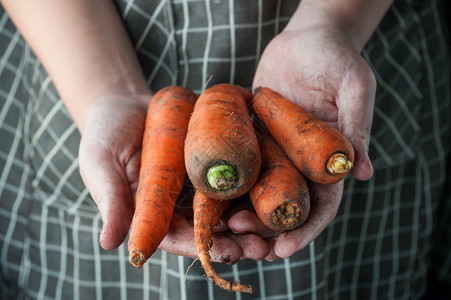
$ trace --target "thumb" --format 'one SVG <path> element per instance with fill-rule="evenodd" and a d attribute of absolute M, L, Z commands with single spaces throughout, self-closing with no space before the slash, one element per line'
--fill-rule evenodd
<path fill-rule="evenodd" d="M 373 174 L 373 168 L 368 153 L 373 118 L 376 83 L 374 75 L 367 64 L 365 63 L 348 72 L 339 91 L 339 98 L 337 99 L 338 113 L 338 128 L 351 142 L 355 151 L 355 162 L 351 173 L 357 180 L 369 180 Z"/>
<path fill-rule="evenodd" d="M 83 180 L 98 208 L 101 215 L 103 224 L 99 239 L 100 245 L 106 250 L 112 250 L 118 247 L 125 239 L 129 230 L 133 214 L 133 196 L 129 185 L 125 168 L 120 163 L 113 153 L 87 139 L 82 138 L 79 155 L 80 167 L 80 172 Z"/>

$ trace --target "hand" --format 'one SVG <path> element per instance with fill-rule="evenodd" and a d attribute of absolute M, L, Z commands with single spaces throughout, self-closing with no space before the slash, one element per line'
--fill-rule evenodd
<path fill-rule="evenodd" d="M 138 97 L 109 97 L 95 103 L 89 111 L 85 123 L 79 152 L 80 170 L 84 182 L 99 209 L 102 217 L 103 225 L 99 239 L 102 247 L 107 250 L 116 249 L 127 237 L 134 211 L 134 197 L 138 184 L 142 138 L 148 101 L 150 101 L 151 95 Z M 213 237 L 212 260 L 218 262 L 236 263 L 240 259 L 250 258 L 256 260 L 261 260 L 266 256 L 269 249 L 264 240 L 254 234 L 235 235 L 227 228 L 225 220 L 222 226 L 218 226 Z M 179 199 L 188 203 L 178 205 L 172 221 L 170 231 L 160 245 L 160 248 L 174 254 L 196 258 L 197 254 L 194 244 L 194 235 L 192 221 L 192 208 L 189 204 L 190 198 L 189 187 L 185 186 Z"/>
<path fill-rule="evenodd" d="M 267 260 L 272 261 L 278 258 L 288 258 L 298 251 L 304 248 L 318 236 L 335 217 L 339 207 L 343 190 L 343 184 L 340 182 L 335 184 L 326 186 L 315 184 L 309 184 L 309 188 L 311 200 L 310 214 L 305 223 L 295 230 L 282 233 L 272 231 L 263 224 L 253 210 L 247 209 L 243 209 L 232 215 L 228 221 L 228 225 L 231 231 L 238 235 L 243 234 L 253 234 L 265 239 L 269 248 L 269 252 L 265 258 Z"/>
<path fill-rule="evenodd" d="M 359 180 L 368 180 L 372 175 L 372 166 L 367 154 L 369 144 L 376 85 L 373 73 L 360 55 L 353 47 L 343 32 L 337 29 L 328 27 L 324 28 L 315 28 L 299 29 L 295 31 L 285 31 L 274 38 L 267 47 L 262 56 L 254 78 L 253 87 L 265 86 L 271 88 L 309 111 L 324 121 L 337 128 L 351 141 L 356 152 L 355 164 L 351 174 Z"/>
<path fill-rule="evenodd" d="M 350 140 L 355 150 L 355 163 L 351 174 L 358 180 L 368 180 L 372 175 L 372 166 L 367 153 L 369 144 L 376 84 L 373 73 L 353 45 L 345 32 L 335 27 L 317 25 L 315 26 L 300 26 L 293 30 L 286 30 L 274 38 L 266 48 L 259 63 L 252 87 L 266 86 L 275 90 L 338 129 Z M 280 235 L 274 244 L 270 259 L 277 257 L 287 258 L 306 246 L 318 236 L 334 218 L 338 210 L 342 197 L 344 181 L 331 185 L 309 184 L 311 196 L 311 212 L 306 222 L 298 229 Z M 256 218 L 243 218 L 241 213 L 230 218 L 228 225 L 235 234 L 243 232 L 261 234 L 263 229 Z"/>
<path fill-rule="evenodd" d="M 214 233 L 212 237 L 212 247 L 210 253 L 212 262 L 218 262 L 230 264 L 234 264 L 240 260 L 245 259 L 261 260 L 268 256 L 270 249 L 270 245 L 262 238 L 258 234 L 250 233 L 235 234 L 231 232 L 227 225 L 229 216 L 234 214 L 234 212 L 241 209 L 241 205 L 239 204 L 231 207 L 229 211 L 225 214 L 219 223 L 214 229 Z M 173 254 L 189 257 L 194 259 L 198 257 L 194 241 L 193 213 L 192 208 L 192 202 L 193 192 L 189 192 L 189 188 L 185 185 L 177 204 L 169 232 L 158 248 Z M 248 205 L 248 202 L 244 202 L 243 205 Z"/>
<path fill-rule="evenodd" d="M 79 152 L 80 173 L 84 182 L 92 197 L 97 205 L 102 217 L 103 225 L 99 239 L 102 247 L 107 250 L 115 249 L 122 243 L 128 234 L 134 210 L 134 194 L 137 189 L 142 139 L 148 100 L 150 102 L 151 95 L 136 97 L 125 96 L 107 97 L 95 102 L 88 112 L 84 126 Z"/>

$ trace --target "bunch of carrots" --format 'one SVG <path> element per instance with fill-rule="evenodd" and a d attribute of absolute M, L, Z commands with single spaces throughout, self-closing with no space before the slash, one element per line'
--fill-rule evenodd
<path fill-rule="evenodd" d="M 352 168 L 354 160 L 354 151 L 350 142 L 338 131 L 297 105 L 268 88 L 258 88 L 254 94 L 239 86 L 230 84 L 218 84 L 207 89 L 198 97 L 191 90 L 177 86 L 171 86 L 158 91 L 151 100 L 149 104 L 143 140 L 141 164 L 134 217 L 132 222 L 128 245 L 130 263 L 139 269 L 150 258 L 168 232 L 177 200 L 187 174 L 195 190 L 193 202 L 194 224 L 194 240 L 200 261 L 208 277 L 218 286 L 229 291 L 253 293 L 252 286 L 228 281 L 218 276 L 212 266 L 209 252 L 212 245 L 213 228 L 217 225 L 222 215 L 232 205 L 232 200 L 248 193 L 256 213 L 262 222 L 272 230 L 282 232 L 294 229 L 302 225 L 308 216 L 310 208 L 310 197 L 305 177 L 312 182 L 323 184 L 332 184 L 344 178 Z"/>

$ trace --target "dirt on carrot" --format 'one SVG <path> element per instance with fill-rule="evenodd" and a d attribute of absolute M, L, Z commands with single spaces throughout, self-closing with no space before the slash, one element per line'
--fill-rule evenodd
<path fill-rule="evenodd" d="M 262 157 L 262 166 L 261 171 L 256 183 L 249 193 L 252 203 L 259 219 L 270 229 L 281 232 L 294 229 L 302 225 L 309 215 L 310 207 L 310 197 L 308 188 L 304 177 L 293 164 L 269 133 L 264 130 L 258 130 L 258 135 Z"/>
<path fill-rule="evenodd" d="M 256 89 L 252 104 L 254 111 L 267 127 L 272 135 L 287 155 L 301 172 L 308 178 L 314 182 L 322 184 L 330 184 L 338 182 L 346 176 L 352 168 L 354 161 L 354 149 L 348 139 L 336 129 L 329 125 L 299 106 L 269 88 L 262 87 Z"/>
<path fill-rule="evenodd" d="M 230 199 L 235 198 L 247 192 L 254 184 L 260 170 L 261 162 L 261 156 L 258 143 L 249 113 L 247 105 L 251 100 L 252 96 L 249 91 L 239 86 L 230 84 L 219 84 L 209 88 L 200 95 L 196 103 L 189 125 L 185 146 L 185 160 L 187 172 L 192 183 L 196 189 L 209 196 L 216 199 Z"/>
<path fill-rule="evenodd" d="M 176 201 L 180 193 L 186 174 L 184 159 L 184 143 L 191 114 L 197 97 L 191 90 L 176 86 L 171 86 L 158 91 L 153 97 L 149 103 L 143 139 L 141 158 L 141 164 L 138 187 L 135 198 L 135 211 L 132 222 L 128 245 L 130 263 L 139 269 L 155 251 L 167 233 L 172 219 Z"/>

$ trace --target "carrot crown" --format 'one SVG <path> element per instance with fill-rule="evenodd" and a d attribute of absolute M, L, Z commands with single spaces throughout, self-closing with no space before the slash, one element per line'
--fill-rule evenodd
<path fill-rule="evenodd" d="M 340 152 L 336 152 L 329 157 L 326 167 L 328 172 L 333 175 L 337 174 L 341 174 L 349 172 L 352 168 L 353 167 L 353 163 L 351 162 L 346 154 Z"/>
<path fill-rule="evenodd" d="M 207 182 L 213 189 L 218 190 L 225 191 L 230 189 L 236 184 L 238 177 L 236 169 L 232 165 L 222 164 L 220 165 L 216 165 L 209 168 L 207 172 Z"/>

